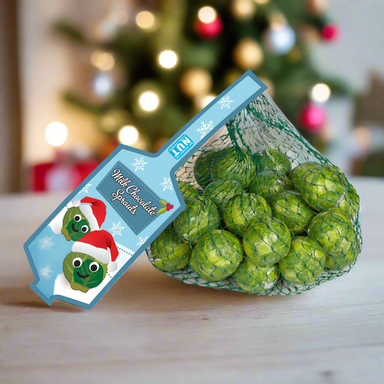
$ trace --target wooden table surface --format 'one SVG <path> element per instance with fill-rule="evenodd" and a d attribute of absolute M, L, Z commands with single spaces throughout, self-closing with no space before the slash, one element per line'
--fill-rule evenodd
<path fill-rule="evenodd" d="M 364 248 L 360 259 L 350 274 L 330 282 L 302 295 L 286 297 L 263 297 L 191 286 L 165 276 L 150 265 L 145 255 L 141 256 L 120 280 L 92 310 L 82 309 L 57 301 L 50 308 L 28 287 L 34 279 L 22 247 L 24 242 L 62 200 L 65 196 L 1 196 L 0 204 L 0 383 L 266 383 L 329 384 L 344 383 L 384 384 L 384 181 L 377 179 L 353 179 L 353 183 L 361 195 Z"/>

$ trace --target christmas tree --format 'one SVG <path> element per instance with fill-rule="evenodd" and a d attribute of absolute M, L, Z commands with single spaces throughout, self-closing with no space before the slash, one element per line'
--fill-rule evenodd
<path fill-rule="evenodd" d="M 69 102 L 80 107 L 97 118 L 97 126 L 109 136 L 111 144 L 120 142 L 134 146 L 141 140 L 149 143 L 149 150 L 155 151 L 207 104 L 249 68 L 269 86 L 269 92 L 279 107 L 309 141 L 320 149 L 324 143 L 321 132 L 327 122 L 322 103 L 326 102 L 331 94 L 346 94 L 346 88 L 341 81 L 324 77 L 311 62 L 310 46 L 320 41 L 329 43 L 338 36 L 338 27 L 329 21 L 325 13 L 328 0 L 203 0 L 159 0 L 156 5 L 146 6 L 146 2 L 134 3 L 118 3 L 95 28 L 96 32 L 89 36 L 79 27 L 66 20 L 59 20 L 56 25 L 56 30 L 79 44 L 94 50 L 90 58 L 90 64 L 94 73 L 91 88 L 93 95 L 80 95 L 74 91 L 65 91 L 63 96 Z M 124 8 L 127 4 L 140 7 L 129 13 Z"/>

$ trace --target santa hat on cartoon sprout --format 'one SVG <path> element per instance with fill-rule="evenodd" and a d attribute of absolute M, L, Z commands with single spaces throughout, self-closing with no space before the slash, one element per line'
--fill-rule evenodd
<path fill-rule="evenodd" d="M 68 209 L 72 207 L 79 207 L 81 211 L 87 220 L 90 225 L 91 231 L 99 230 L 105 219 L 106 215 L 106 207 L 104 203 L 100 200 L 87 196 L 81 200 L 75 199 L 67 204 L 51 222 L 49 225 L 54 233 L 57 234 L 61 233 L 61 231 L 63 224 L 63 219 Z"/>
<path fill-rule="evenodd" d="M 79 240 L 75 242 L 72 247 L 72 252 L 77 252 L 85 254 L 91 256 L 100 262 L 108 265 L 108 271 L 114 271 L 117 269 L 117 265 L 116 260 L 119 254 L 119 252 L 116 246 L 114 239 L 110 233 L 104 230 L 90 232 L 85 235 Z"/>

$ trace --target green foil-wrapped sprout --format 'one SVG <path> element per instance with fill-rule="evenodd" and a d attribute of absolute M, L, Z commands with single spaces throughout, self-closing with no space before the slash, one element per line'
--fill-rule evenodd
<path fill-rule="evenodd" d="M 256 173 L 255 163 L 253 161 L 250 155 L 247 154 L 245 150 L 236 150 L 232 147 L 229 147 L 218 152 L 212 157 L 211 166 L 211 176 L 212 180 L 231 181 L 235 181 L 241 184 L 245 188 L 249 186 L 254 178 Z"/>
<path fill-rule="evenodd" d="M 175 219 L 173 223 L 175 231 L 187 242 L 195 243 L 207 232 L 218 227 L 220 222 L 218 209 L 214 203 L 207 199 L 200 198 L 190 201 L 186 201 L 186 209 Z"/>
<path fill-rule="evenodd" d="M 255 293 L 265 293 L 272 289 L 275 284 L 279 279 L 280 273 L 276 267 L 272 265 L 267 266 L 257 265 L 253 264 L 251 261 L 244 259 L 237 270 L 235 271 L 233 275 L 236 281 L 241 288 L 248 292 Z"/>
<path fill-rule="evenodd" d="M 199 197 L 199 193 L 190 183 L 182 181 L 178 182 L 178 185 L 182 194 L 183 198 L 185 201 L 192 200 L 195 198 Z"/>
<path fill-rule="evenodd" d="M 278 150 L 272 148 L 263 152 L 259 158 L 260 163 L 262 171 L 269 171 L 271 170 L 283 175 L 289 173 L 291 169 L 291 164 L 289 158 L 285 154 Z"/>
<path fill-rule="evenodd" d="M 300 286 L 301 285 L 307 285 L 313 283 L 321 274 L 324 270 L 326 259 L 326 251 L 313 239 L 302 236 L 296 236 L 291 243 L 291 249 L 286 257 L 281 260 L 278 264 L 278 268 L 283 275 L 284 279 L 294 285 Z"/>
<path fill-rule="evenodd" d="M 353 263 L 357 257 L 359 248 L 356 246 L 359 242 L 353 228 L 350 218 L 337 208 L 335 208 L 328 211 L 323 212 L 314 217 L 308 231 L 309 235 L 321 245 L 327 253 L 326 263 L 326 267 L 330 269 L 341 269 Z"/>
<path fill-rule="evenodd" d="M 301 187 L 301 193 L 305 201 L 313 208 L 321 210 L 326 210 L 335 207 L 344 197 L 347 185 L 344 177 L 342 173 L 332 170 L 327 167 L 318 166 L 306 172 L 303 176 Z"/>
<path fill-rule="evenodd" d="M 218 150 L 209 150 L 207 151 L 203 151 L 196 160 L 194 166 L 194 175 L 197 182 L 201 188 L 205 188 L 207 185 L 213 181 L 210 170 L 211 168 L 212 159 L 218 152 Z"/>
<path fill-rule="evenodd" d="M 245 232 L 242 242 L 243 242 L 243 247 L 248 260 L 257 265 L 274 265 L 289 253 L 291 241 L 291 232 L 285 224 L 275 218 L 267 222 L 253 222 Z"/>
<path fill-rule="evenodd" d="M 228 180 L 229 181 L 216 180 L 209 184 L 204 191 L 203 194 L 204 197 L 209 199 L 214 202 L 216 206 L 220 208 L 229 200 L 235 196 L 243 192 L 243 186 L 237 182 Z"/>
<path fill-rule="evenodd" d="M 263 197 L 250 193 L 243 193 L 229 200 L 224 207 L 222 214 L 226 227 L 231 233 L 243 235 L 249 225 L 253 221 L 267 221 L 271 219 L 272 215 L 272 210 L 265 199 Z"/>
<path fill-rule="evenodd" d="M 313 168 L 318 166 L 321 164 L 314 162 L 303 162 L 305 163 L 301 163 L 292 170 L 288 175 L 289 178 L 297 190 L 300 191 L 302 188 L 302 182 L 304 174 L 309 170 L 313 169 Z"/>
<path fill-rule="evenodd" d="M 217 281 L 225 279 L 233 273 L 238 267 L 243 258 L 243 251 L 240 240 L 235 236 L 229 232 L 224 230 L 213 230 L 202 236 L 195 247 L 194 247 L 190 261 L 190 265 L 197 274 L 209 281 Z"/>
<path fill-rule="evenodd" d="M 151 245 L 151 251 L 153 258 L 152 263 L 161 270 L 172 272 L 184 268 L 188 263 L 189 258 L 192 252 L 192 247 L 187 243 L 174 232 L 172 233 L 171 227 L 169 227 L 159 235 Z"/>
<path fill-rule="evenodd" d="M 271 197 L 275 195 L 283 192 L 288 189 L 293 189 L 293 185 L 289 179 L 284 175 L 277 173 L 274 171 L 266 171 L 257 174 L 254 180 L 251 184 L 249 188 L 249 192 L 254 193 L 261 196 L 268 201 Z"/>
<path fill-rule="evenodd" d="M 290 191 L 285 191 L 271 198 L 270 202 L 273 212 L 273 216 L 283 222 L 295 235 L 304 234 L 309 225 L 314 214 L 313 208 L 312 210 L 298 192 Z"/>
<path fill-rule="evenodd" d="M 343 199 L 337 203 L 336 207 L 345 214 L 354 219 L 358 212 L 360 200 L 355 188 L 350 184 L 348 183 L 345 189 L 345 193 Z"/>

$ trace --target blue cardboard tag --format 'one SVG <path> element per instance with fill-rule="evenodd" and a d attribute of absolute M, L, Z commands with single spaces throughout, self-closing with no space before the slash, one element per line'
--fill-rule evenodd
<path fill-rule="evenodd" d="M 92 308 L 129 267 L 144 250 L 184 209 L 185 205 L 175 177 L 175 171 L 218 130 L 236 114 L 268 88 L 251 71 L 247 71 L 243 76 L 217 97 L 155 154 L 148 153 L 137 149 L 121 145 L 77 188 L 73 191 L 28 240 L 24 247 L 35 277 L 31 287 L 47 304 L 51 305 L 54 300 L 61 300 L 86 308 Z"/>
<path fill-rule="evenodd" d="M 111 169 L 97 187 L 96 189 L 115 210 L 134 233 L 138 235 L 151 223 L 157 218 L 160 217 L 157 213 L 158 209 L 162 204 L 160 198 L 144 183 L 132 172 L 120 162 L 117 162 Z"/>

